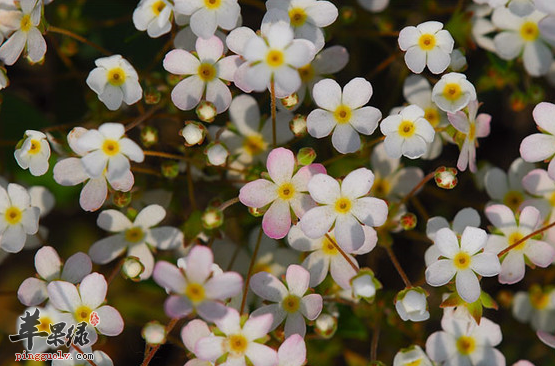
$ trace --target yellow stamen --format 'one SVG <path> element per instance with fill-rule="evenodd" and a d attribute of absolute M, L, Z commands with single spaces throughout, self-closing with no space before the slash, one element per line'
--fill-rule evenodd
<path fill-rule="evenodd" d="M 307 16 L 306 11 L 305 13 L 304 9 L 300 8 L 297 7 L 290 10 L 289 11 L 290 22 L 292 26 L 297 27 L 301 26 L 306 22 Z"/>
<path fill-rule="evenodd" d="M 93 310 L 90 308 L 84 305 L 82 305 L 76 309 L 74 313 L 74 317 L 77 321 L 78 323 L 83 322 L 89 322 L 90 316 Z"/>
<path fill-rule="evenodd" d="M 516 211 L 524 200 L 524 196 L 520 192 L 516 191 L 511 191 L 507 192 L 503 199 L 503 203 L 514 211 Z"/>
<path fill-rule="evenodd" d="M 337 123 L 339 124 L 343 124 L 348 123 L 351 119 L 352 115 L 352 111 L 350 107 L 346 105 L 342 104 L 342 105 L 338 106 L 334 112 L 334 117 Z"/>
<path fill-rule="evenodd" d="M 205 82 L 207 82 L 211 81 L 215 78 L 217 73 L 215 68 L 212 64 L 208 63 L 204 63 L 199 66 L 198 73 L 199 77 Z"/>
<path fill-rule="evenodd" d="M 162 1 L 160 0 L 152 4 L 152 10 L 155 15 L 158 16 L 166 6 L 166 4 Z"/>
<path fill-rule="evenodd" d="M 111 85 L 116 86 L 120 86 L 124 84 L 126 79 L 126 74 L 124 70 L 120 67 L 115 67 L 117 68 L 110 69 L 108 72 L 108 81 Z"/>
<path fill-rule="evenodd" d="M 20 23 L 20 29 L 24 32 L 28 32 L 33 26 L 30 14 L 26 14 L 22 16 Z"/>
<path fill-rule="evenodd" d="M 294 295 L 288 295 L 288 296 L 284 298 L 282 302 L 282 306 L 285 311 L 289 313 L 296 313 L 298 310 L 300 306 L 300 298 Z"/>
<path fill-rule="evenodd" d="M 447 83 L 444 88 L 443 91 L 443 95 L 446 99 L 451 101 L 455 101 L 461 97 L 462 91 L 460 85 L 457 83 Z"/>
<path fill-rule="evenodd" d="M 303 83 L 306 83 L 310 81 L 314 78 L 314 70 L 311 64 L 308 64 L 298 69 L 298 72 L 301 79 Z"/>
<path fill-rule="evenodd" d="M 401 137 L 405 138 L 409 138 L 414 135 L 415 131 L 415 126 L 413 122 L 411 121 L 406 120 L 402 121 L 398 128 L 398 132 Z"/>
<path fill-rule="evenodd" d="M 245 138 L 243 142 L 243 148 L 249 155 L 254 156 L 259 154 L 266 150 L 268 145 L 261 135 L 250 135 Z"/>
<path fill-rule="evenodd" d="M 102 149 L 105 154 L 109 156 L 113 156 L 119 153 L 120 149 L 120 146 L 118 141 L 110 139 L 106 139 L 102 145 Z"/>
<path fill-rule="evenodd" d="M 436 43 L 436 38 L 434 35 L 430 34 L 422 34 L 419 39 L 418 43 L 421 49 L 425 51 L 429 51 L 431 50 L 435 47 Z"/>
<path fill-rule="evenodd" d="M 325 236 L 322 240 L 322 249 L 325 254 L 330 256 L 334 256 L 338 254 L 340 254 L 339 253 L 334 244 L 326 237 Z M 334 237 L 330 235 L 331 238 L 335 240 L 335 238 Z"/>
<path fill-rule="evenodd" d="M 292 183 L 286 182 L 288 183 L 284 183 L 278 187 L 278 190 L 277 190 L 279 198 L 283 200 L 288 200 L 294 197 L 295 193 L 295 189 Z"/>
<path fill-rule="evenodd" d="M 433 126 L 431 127 L 436 127 L 440 124 L 441 118 L 439 112 L 436 108 L 432 107 L 430 107 L 425 109 L 425 113 L 424 118 Z"/>
<path fill-rule="evenodd" d="M 204 300 L 205 298 L 205 291 L 202 285 L 195 283 L 189 283 L 185 291 L 186 296 L 194 303 L 198 303 Z"/>
<path fill-rule="evenodd" d="M 280 50 L 270 49 L 266 56 L 266 63 L 272 68 L 277 68 L 282 66 L 285 62 L 285 57 L 284 53 Z"/>
<path fill-rule="evenodd" d="M 227 340 L 229 352 L 234 356 L 238 356 L 243 354 L 246 350 L 248 345 L 248 341 L 243 335 L 239 334 L 235 334 L 228 337 Z"/>
<path fill-rule="evenodd" d="M 461 336 L 457 341 L 456 345 L 458 350 L 460 354 L 464 355 L 468 355 L 474 352 L 476 345 L 474 338 L 467 336 Z"/>
<path fill-rule="evenodd" d="M 471 263 L 471 256 L 464 252 L 460 252 L 453 258 L 453 262 L 456 268 L 463 270 L 469 267 Z"/>
<path fill-rule="evenodd" d="M 336 212 L 343 214 L 350 212 L 352 205 L 352 203 L 350 199 L 345 197 L 342 197 L 337 200 L 335 204 L 335 208 Z"/>
<path fill-rule="evenodd" d="M 14 225 L 19 223 L 21 221 L 22 217 L 22 212 L 18 207 L 12 206 L 5 211 L 5 219 L 10 225 Z"/>
<path fill-rule="evenodd" d="M 128 242 L 132 243 L 136 243 L 141 242 L 144 237 L 145 233 L 143 231 L 140 227 L 133 227 L 125 231 L 125 240 Z"/>
<path fill-rule="evenodd" d="M 204 0 L 204 1 L 206 8 L 211 9 L 209 10 L 214 10 L 218 9 L 221 5 L 221 0 Z"/>
<path fill-rule="evenodd" d="M 528 22 L 523 23 L 520 29 L 520 33 L 522 38 L 526 41 L 530 41 L 528 42 L 535 41 L 539 36 L 539 30 L 538 25 L 534 22 L 530 21 L 526 21 Z"/>

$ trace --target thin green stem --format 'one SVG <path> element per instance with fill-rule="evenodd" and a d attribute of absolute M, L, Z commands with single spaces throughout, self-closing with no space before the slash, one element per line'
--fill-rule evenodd
<path fill-rule="evenodd" d="M 251 258 L 247 275 L 244 288 L 243 293 L 240 310 L 240 314 L 243 314 L 244 309 L 246 304 L 246 300 L 249 286 L 252 273 L 260 245 L 263 232 L 263 231 L 262 227 L 260 227 L 258 235 L 257 240 L 253 254 Z"/>

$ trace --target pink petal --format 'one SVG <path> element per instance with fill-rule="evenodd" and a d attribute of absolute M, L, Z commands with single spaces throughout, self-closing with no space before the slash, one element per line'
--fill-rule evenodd
<path fill-rule="evenodd" d="M 523 159 L 528 162 L 537 162 L 542 161 L 551 157 L 555 154 L 555 136 L 540 133 L 536 133 L 526 137 L 522 141 L 520 147 L 520 153 Z"/>
<path fill-rule="evenodd" d="M 295 158 L 293 154 L 290 150 L 283 148 L 276 148 L 270 152 L 267 161 L 267 165 L 268 173 L 273 181 L 278 185 L 280 185 L 291 180 L 295 166 Z"/>
<path fill-rule="evenodd" d="M 254 366 L 276 366 L 278 363 L 277 353 L 271 348 L 267 346 L 254 342 L 250 343 L 246 351 L 246 355 Z"/>
<path fill-rule="evenodd" d="M 292 264 L 287 269 L 286 276 L 286 280 L 288 288 L 290 293 L 299 297 L 301 297 L 305 294 L 308 289 L 309 284 L 310 280 L 310 275 L 308 271 L 302 267 L 298 265 Z"/>
<path fill-rule="evenodd" d="M 311 320 L 315 320 L 320 314 L 322 310 L 323 306 L 323 300 L 321 294 L 310 294 L 302 298 L 301 303 L 301 312 L 307 319 Z"/>
<path fill-rule="evenodd" d="M 189 254 L 185 259 L 186 263 L 186 267 L 185 272 L 188 280 L 195 283 L 199 284 L 203 284 L 205 282 L 212 272 L 213 254 L 210 248 L 200 245 L 195 245 L 191 250 Z"/>
<path fill-rule="evenodd" d="M 242 277 L 236 272 L 225 272 L 225 273 L 215 276 L 209 279 L 206 283 L 204 287 L 207 298 L 222 300 L 232 297 L 239 294 L 241 292 L 243 283 Z"/>
<path fill-rule="evenodd" d="M 103 275 L 95 272 L 86 276 L 82 281 L 79 288 L 79 291 L 83 305 L 90 307 L 92 309 L 96 309 L 105 300 L 107 289 L 107 283 Z"/>
<path fill-rule="evenodd" d="M 224 354 L 225 350 L 224 346 L 225 338 L 223 337 L 208 336 L 202 338 L 198 340 L 194 346 L 194 354 L 200 359 L 213 362 L 217 359 Z"/>
<path fill-rule="evenodd" d="M 102 334 L 110 336 L 117 336 L 122 332 L 124 327 L 124 323 L 122 318 L 120 314 L 116 309 L 111 306 L 105 305 L 95 310 L 97 313 L 100 321 L 96 327 Z"/>
<path fill-rule="evenodd" d="M 240 189 L 239 198 L 241 202 L 245 205 L 249 207 L 260 208 L 265 206 L 273 201 L 277 198 L 277 186 L 272 182 L 265 179 L 260 179 L 248 183 Z"/>
<path fill-rule="evenodd" d="M 183 327 L 181 331 L 181 338 L 186 347 L 189 351 L 194 352 L 194 348 L 197 341 L 202 338 L 209 336 L 211 333 L 207 325 L 204 321 L 197 319 L 192 320 Z"/>
<path fill-rule="evenodd" d="M 326 174 L 326 168 L 321 164 L 310 164 L 310 165 L 302 167 L 292 178 L 291 182 L 299 192 L 304 192 L 308 191 L 308 184 L 312 177 L 317 174 Z"/>
<path fill-rule="evenodd" d="M 180 270 L 174 265 L 168 262 L 164 261 L 158 261 L 154 267 L 153 276 L 154 281 L 159 285 L 164 288 L 173 292 L 178 293 L 184 293 L 186 285 L 186 282 Z"/>
<path fill-rule="evenodd" d="M 49 246 L 45 246 L 37 251 L 35 255 L 35 267 L 38 273 L 41 277 L 47 281 L 51 281 L 60 277 L 60 275 L 62 264 L 61 260 L 58 254 L 54 248 Z"/>
<path fill-rule="evenodd" d="M 533 112 L 533 116 L 535 121 L 539 127 L 551 134 L 555 134 L 555 104 L 550 103 L 546 102 L 541 102 L 534 108 Z"/>
<path fill-rule="evenodd" d="M 269 331 L 273 322 L 273 316 L 270 314 L 265 314 L 254 317 L 256 316 L 251 316 L 245 323 L 243 327 L 243 334 L 248 340 L 253 341 L 260 338 L 265 336 Z"/>
<path fill-rule="evenodd" d="M 291 216 L 289 203 L 280 199 L 276 199 L 271 205 L 267 212 L 264 215 L 262 225 L 264 232 L 269 238 L 280 239 L 286 236 L 291 226 Z"/>
<path fill-rule="evenodd" d="M 306 346 L 303 337 L 297 334 L 294 334 L 287 338 L 278 349 L 278 357 L 280 365 L 293 366 L 302 366 L 306 360 Z"/>

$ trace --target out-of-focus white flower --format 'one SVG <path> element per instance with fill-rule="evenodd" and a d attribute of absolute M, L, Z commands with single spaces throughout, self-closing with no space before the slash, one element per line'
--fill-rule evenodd
<path fill-rule="evenodd" d="M 402 349 L 395 355 L 393 362 L 393 366 L 411 366 L 415 365 L 422 366 L 432 366 L 432 363 L 426 354 L 421 347 L 417 346 L 412 346 L 408 348 Z"/>
<path fill-rule="evenodd" d="M 47 48 L 46 43 L 39 29 L 37 28 L 41 20 L 42 10 L 42 2 L 37 0 L 21 0 L 19 3 L 21 7 L 21 12 L 18 12 L 16 16 L 19 23 L 15 31 L 9 38 L 0 48 L 0 59 L 7 65 L 13 65 L 17 60 L 25 48 L 28 58 L 33 62 L 38 62 L 43 58 Z M 9 16 L 8 24 L 16 20 L 11 16 Z M 1 22 L 4 23 L 4 18 Z"/>
<path fill-rule="evenodd" d="M 524 201 L 530 198 L 530 195 L 524 192 L 523 183 L 524 178 L 534 167 L 534 165 L 526 162 L 521 158 L 517 158 L 511 165 L 507 173 L 497 167 L 493 167 L 488 170 L 485 175 L 485 185 L 486 191 L 492 200 L 490 203 L 501 203 L 507 206 L 516 212 Z"/>
<path fill-rule="evenodd" d="M 523 323 L 530 323 L 533 329 L 537 331 L 547 331 L 552 332 L 555 327 L 555 291 L 547 289 L 542 290 L 539 286 L 535 285 L 531 287 L 530 292 L 517 292 L 514 297 L 512 307 L 513 316 L 519 321 Z"/>
<path fill-rule="evenodd" d="M 48 171 L 49 165 L 48 160 L 50 156 L 50 147 L 45 134 L 39 131 L 32 130 L 28 130 L 24 133 L 26 138 L 19 149 L 15 150 L 14 155 L 19 165 L 24 169 L 28 168 L 31 174 L 35 176 L 39 176 L 43 175 Z"/>
<path fill-rule="evenodd" d="M 389 4 L 389 0 L 357 0 L 357 1 L 362 8 L 371 12 L 376 13 L 383 11 L 387 8 Z"/>
<path fill-rule="evenodd" d="M 399 35 L 398 42 L 401 50 L 406 51 L 405 56 L 405 61 L 409 69 L 413 72 L 418 74 L 422 72 L 426 66 L 433 74 L 439 74 L 446 70 L 451 61 L 451 54 L 454 44 L 454 40 L 448 31 L 443 29 L 443 23 L 435 21 L 428 21 L 418 25 L 417 27 L 409 26 L 402 29 Z"/>
<path fill-rule="evenodd" d="M 220 166 L 225 164 L 228 156 L 229 156 L 229 152 L 225 146 L 222 143 L 216 142 L 208 145 L 206 149 L 205 148 L 205 153 L 209 163 L 216 166 Z"/>
<path fill-rule="evenodd" d="M 194 34 L 202 38 L 207 39 L 213 36 L 218 27 L 226 30 L 230 30 L 236 27 L 240 14 L 240 7 L 236 0 L 175 0 L 175 12 L 190 16 L 190 27 Z"/>
<path fill-rule="evenodd" d="M 443 75 L 439 82 L 434 85 L 432 92 L 432 99 L 440 109 L 446 112 L 454 113 L 464 108 L 471 101 L 477 99 L 475 87 L 467 80 L 465 75 L 460 73 L 453 72 Z"/>
<path fill-rule="evenodd" d="M 460 49 L 455 49 L 451 54 L 451 60 L 449 66 L 449 67 L 452 71 L 459 72 L 463 70 L 467 65 L 467 61 L 465 56 Z"/>
<path fill-rule="evenodd" d="M 166 0 L 141 0 L 133 13 L 133 22 L 136 28 L 141 31 L 146 31 L 150 37 L 155 38 L 167 33 L 171 30 L 172 24 L 172 17 L 173 7 L 171 3 Z"/>
<path fill-rule="evenodd" d="M 98 95 L 99 100 L 103 102 L 109 110 L 117 110 L 124 101 L 128 105 L 136 103 L 142 98 L 143 91 L 139 83 L 137 73 L 131 64 L 120 55 L 115 55 L 94 60 L 97 67 L 90 72 L 85 83 Z"/>

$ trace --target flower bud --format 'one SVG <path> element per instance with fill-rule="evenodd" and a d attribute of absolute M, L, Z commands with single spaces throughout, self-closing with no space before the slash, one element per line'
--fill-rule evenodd
<path fill-rule="evenodd" d="M 142 144 L 147 148 L 148 148 L 155 144 L 159 141 L 158 131 L 159 130 L 154 127 L 150 126 L 144 126 L 146 127 L 142 128 L 140 136 Z"/>
<path fill-rule="evenodd" d="M 297 93 L 295 91 L 294 93 L 280 100 L 281 104 L 287 109 L 290 110 L 297 106 L 299 102 L 299 98 Z"/>
<path fill-rule="evenodd" d="M 206 147 L 205 152 L 209 164 L 217 166 L 221 166 L 225 164 L 229 153 L 226 147 L 222 143 L 218 142 L 212 142 Z"/>
<path fill-rule="evenodd" d="M 161 172 L 164 177 L 172 179 L 178 176 L 179 172 L 179 163 L 175 161 L 169 160 L 165 160 L 161 165 Z"/>
<path fill-rule="evenodd" d="M 296 137 L 302 137 L 306 135 L 307 133 L 307 123 L 306 116 L 299 114 L 297 114 L 289 123 L 290 129 L 292 132 Z"/>
<path fill-rule="evenodd" d="M 215 106 L 212 102 L 207 101 L 203 101 L 199 103 L 199 104 L 196 108 L 196 113 L 198 117 L 201 121 L 209 123 L 213 122 L 215 118 L 217 115 L 217 110 Z"/>
<path fill-rule="evenodd" d="M 314 149 L 309 147 L 302 147 L 297 154 L 297 160 L 299 165 L 303 166 L 310 165 L 315 159 L 317 155 Z"/>
<path fill-rule="evenodd" d="M 154 105 L 159 103 L 161 99 L 161 94 L 159 90 L 158 90 L 154 87 L 150 87 L 145 90 L 144 96 L 145 102 L 148 105 Z"/>
<path fill-rule="evenodd" d="M 193 121 L 186 121 L 185 126 L 180 132 L 181 136 L 185 139 L 185 146 L 189 147 L 195 145 L 199 145 L 203 143 L 207 132 L 206 127 L 201 123 Z"/>
<path fill-rule="evenodd" d="M 432 363 L 424 351 L 417 345 L 412 346 L 401 350 L 395 355 L 393 362 L 393 366 L 410 366 L 414 365 L 425 366 L 432 366 Z"/>
<path fill-rule="evenodd" d="M 314 330 L 319 336 L 325 339 L 331 338 L 335 333 L 337 329 L 338 322 L 337 318 L 327 313 L 322 313 L 315 321 Z"/>
<path fill-rule="evenodd" d="M 458 181 L 456 177 L 458 171 L 454 168 L 447 168 L 443 166 L 436 169 L 434 178 L 436 183 L 438 187 L 445 189 L 453 189 L 457 185 Z"/>
<path fill-rule="evenodd" d="M 0 90 L 4 89 L 5 88 L 9 85 L 9 81 L 6 70 L 4 67 L 0 67 Z"/>
<path fill-rule="evenodd" d="M 350 6 L 344 6 L 339 9 L 339 15 L 340 19 L 345 25 L 352 24 L 356 19 L 356 12 L 354 8 Z"/>
<path fill-rule="evenodd" d="M 372 302 L 377 290 L 382 288 L 381 284 L 375 277 L 373 271 L 367 268 L 364 268 L 359 271 L 359 273 L 350 280 L 351 285 L 352 289 L 352 293 L 353 297 L 358 299 L 362 298 L 368 302 Z"/>
<path fill-rule="evenodd" d="M 415 214 L 409 212 L 402 215 L 399 221 L 399 223 L 403 230 L 407 230 L 405 231 L 411 230 L 415 228 L 417 224 L 417 218 Z"/>
<path fill-rule="evenodd" d="M 248 211 L 252 216 L 257 217 L 262 217 L 265 213 L 267 211 L 262 208 L 256 208 L 250 207 L 249 206 Z"/>
<path fill-rule="evenodd" d="M 426 301 L 427 293 L 420 287 L 416 287 L 412 288 L 408 288 L 398 293 L 395 299 L 395 306 L 398 313 L 402 320 L 406 321 L 409 320 L 416 322 L 423 321 L 429 319 L 430 315 L 427 309 L 427 299 Z"/>
<path fill-rule="evenodd" d="M 118 208 L 123 208 L 127 206 L 131 203 L 132 199 L 132 194 L 130 191 L 128 192 L 115 191 L 112 196 L 112 200 L 115 206 L 120 207 Z"/>
<path fill-rule="evenodd" d="M 467 62 L 466 58 L 460 49 L 455 49 L 451 54 L 451 61 L 449 67 L 450 67 L 452 71 L 458 72 L 462 72 L 467 66 Z"/>
<path fill-rule="evenodd" d="M 122 267 L 121 272 L 122 270 L 122 275 L 126 278 L 136 282 L 140 280 L 140 276 L 144 271 L 144 265 L 140 261 L 138 257 L 132 256 L 128 256 L 130 257 L 125 258 Z"/>
<path fill-rule="evenodd" d="M 522 92 L 518 91 L 513 93 L 510 97 L 510 105 L 512 110 L 516 112 L 520 112 L 526 108 L 527 104 L 527 97 Z"/>
<path fill-rule="evenodd" d="M 145 339 L 146 343 L 150 345 L 158 345 L 166 343 L 166 331 L 165 327 L 156 321 L 151 321 L 144 326 L 141 332 L 143 339 Z"/>
<path fill-rule="evenodd" d="M 222 211 L 215 207 L 208 207 L 204 212 L 201 217 L 201 221 L 204 228 L 209 229 L 214 229 L 219 227 L 223 224 L 224 220 L 224 216 Z"/>

